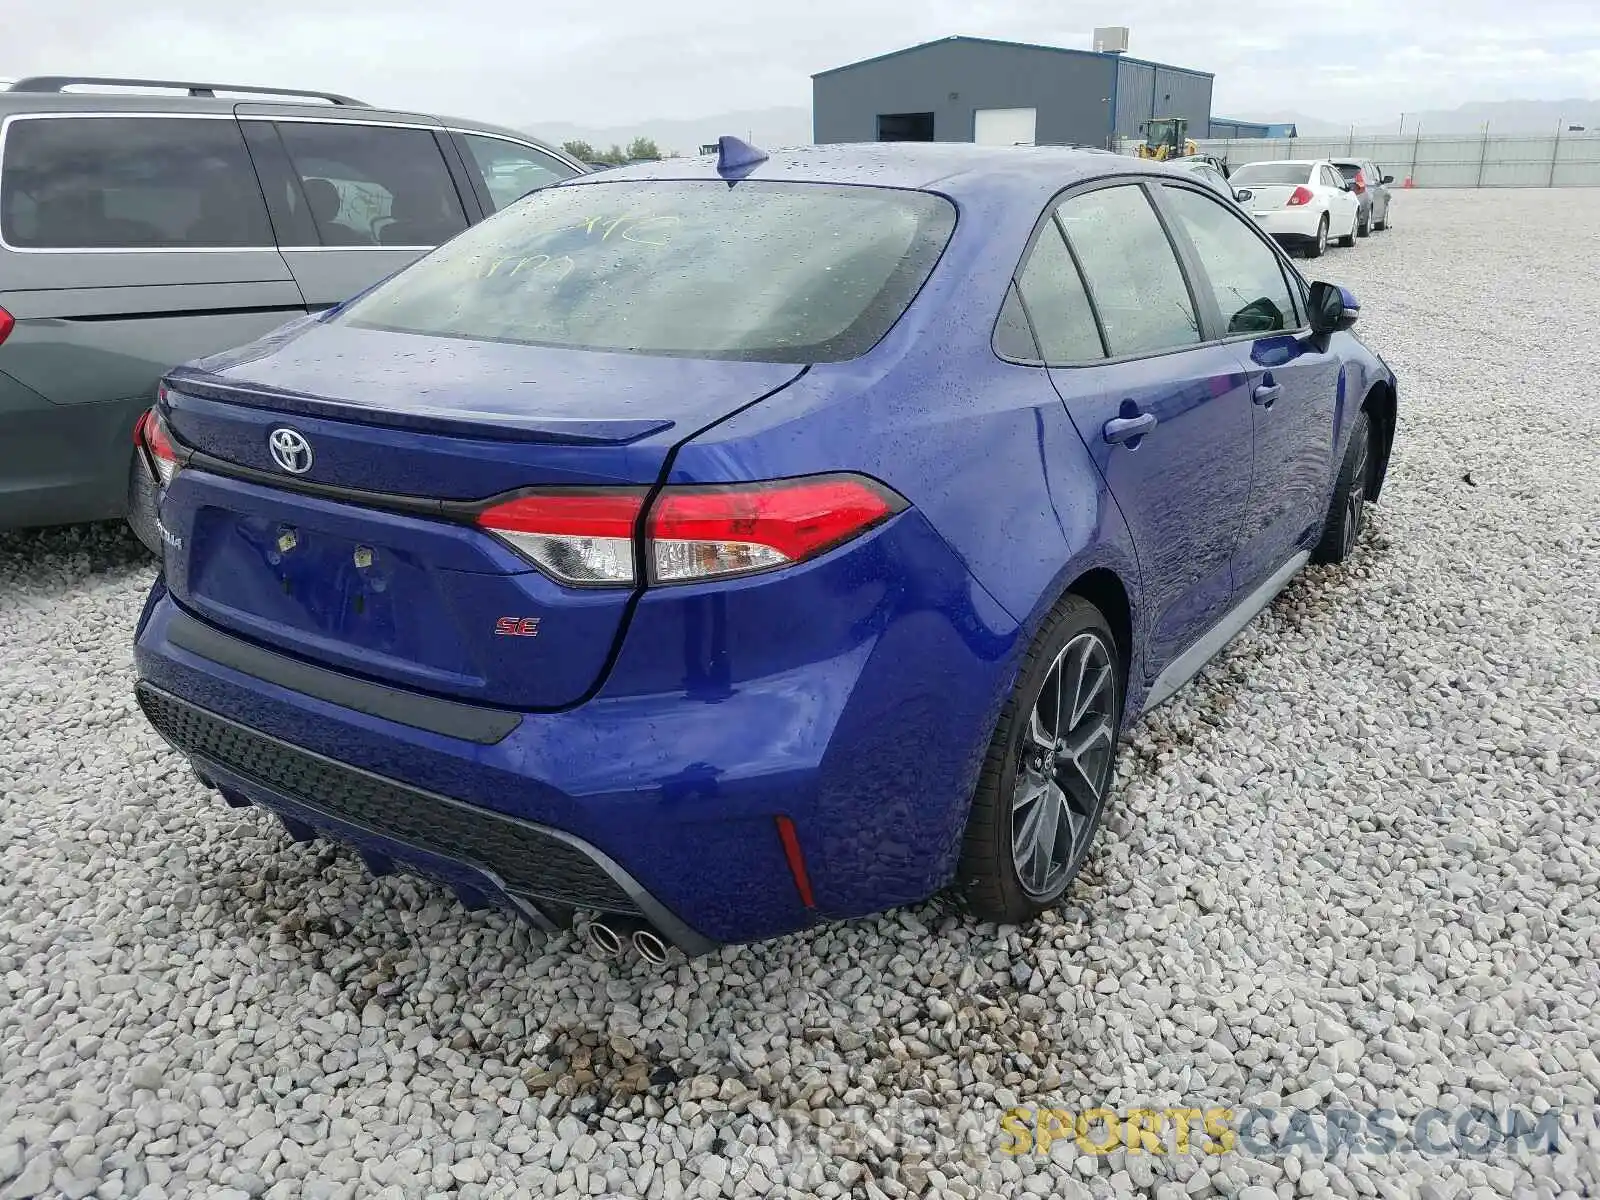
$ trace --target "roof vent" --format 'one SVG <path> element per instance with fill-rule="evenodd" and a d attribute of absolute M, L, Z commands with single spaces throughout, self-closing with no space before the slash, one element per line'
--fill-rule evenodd
<path fill-rule="evenodd" d="M 1097 53 L 1121 54 L 1127 52 L 1129 45 L 1129 27 L 1097 27 L 1093 33 L 1093 50 Z"/>

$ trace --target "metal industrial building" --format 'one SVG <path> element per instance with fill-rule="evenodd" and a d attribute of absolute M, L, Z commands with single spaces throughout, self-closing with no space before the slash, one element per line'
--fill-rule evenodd
<path fill-rule="evenodd" d="M 1187 118 L 1191 138 L 1208 137 L 1213 79 L 1211 73 L 1133 58 L 1113 48 L 1090 51 L 952 35 L 813 75 L 813 133 L 815 143 L 915 140 L 1001 144 L 1083 144 L 1113 148 L 1116 139 L 1143 137 L 1145 122 L 1156 117 Z M 1122 36 L 1110 46 L 1126 46 L 1126 30 L 1096 32 Z"/>
<path fill-rule="evenodd" d="M 1292 123 L 1266 123 L 1242 121 L 1212 115 L 1209 124 L 1209 137 L 1213 139 L 1230 139 L 1253 138 L 1261 139 L 1294 138 L 1298 136 L 1296 126 Z"/>

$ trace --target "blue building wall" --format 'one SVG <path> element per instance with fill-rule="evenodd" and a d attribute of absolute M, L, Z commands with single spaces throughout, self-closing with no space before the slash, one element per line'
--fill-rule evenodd
<path fill-rule="evenodd" d="M 1036 142 L 1110 146 L 1117 137 L 1139 137 L 1151 116 L 1187 117 L 1193 137 L 1207 136 L 1213 79 L 1209 74 L 1119 55 L 968 37 L 948 37 L 813 75 L 813 137 L 817 144 L 876 140 L 879 114 L 933 113 L 935 141 L 971 141 L 975 110 L 993 108 L 1036 108 Z"/>

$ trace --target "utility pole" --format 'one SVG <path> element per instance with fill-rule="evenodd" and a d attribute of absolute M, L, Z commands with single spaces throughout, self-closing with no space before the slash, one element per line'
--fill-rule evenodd
<path fill-rule="evenodd" d="M 1552 157 L 1547 185 L 1552 189 L 1555 185 L 1555 181 L 1562 135 L 1565 124 L 1564 116 L 1558 122 L 1552 152 Z"/>

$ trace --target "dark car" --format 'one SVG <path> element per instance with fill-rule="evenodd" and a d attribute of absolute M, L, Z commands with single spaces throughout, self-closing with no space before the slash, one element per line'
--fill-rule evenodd
<path fill-rule="evenodd" d="M 1395 375 L 1351 333 L 1357 301 L 1340 286 L 1308 283 L 1237 205 L 1170 167 L 1096 151 L 906 143 L 761 152 L 729 139 L 720 159 L 680 159 L 571 179 L 494 216 L 348 304 L 245 347 L 168 373 L 151 439 L 163 464 L 164 569 L 137 623 L 137 699 L 151 722 L 230 803 L 263 805 L 297 834 L 352 842 L 376 872 L 406 865 L 551 928 L 586 910 L 597 947 L 701 951 L 918 901 L 954 883 L 984 919 L 1020 923 L 1057 903 L 1085 859 L 1112 786 L 1123 731 L 1193 677 L 1306 564 L 1350 556 L 1385 477 L 1397 408 Z"/>
<path fill-rule="evenodd" d="M 1173 161 L 1170 165 L 1205 182 L 1220 194 L 1231 200 L 1235 199 L 1235 191 L 1218 160 L 1207 157 L 1190 156 Z"/>
<path fill-rule="evenodd" d="M 147 544 L 157 537 L 148 509 L 150 480 L 134 447 L 135 424 L 152 403 L 161 373 L 181 362 L 247 342 L 299 315 L 329 307 L 366 288 L 533 188 L 584 173 L 561 152 L 512 130 L 419 114 L 381 111 L 341 95 L 165 81 L 40 77 L 0 90 L 0 529 L 130 516 Z M 74 91 L 92 85 L 121 92 Z"/>
<path fill-rule="evenodd" d="M 1384 231 L 1392 226 L 1391 203 L 1392 195 L 1389 185 L 1393 183 L 1393 177 L 1382 173 L 1381 169 L 1369 159 L 1332 159 L 1333 164 L 1353 189 L 1359 204 L 1357 236 L 1365 237 L 1374 231 Z"/>

